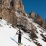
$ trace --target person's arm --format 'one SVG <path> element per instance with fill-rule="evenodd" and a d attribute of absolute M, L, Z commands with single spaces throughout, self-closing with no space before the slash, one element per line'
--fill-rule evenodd
<path fill-rule="evenodd" d="M 19 31 L 17 31 L 16 34 L 19 34 Z"/>

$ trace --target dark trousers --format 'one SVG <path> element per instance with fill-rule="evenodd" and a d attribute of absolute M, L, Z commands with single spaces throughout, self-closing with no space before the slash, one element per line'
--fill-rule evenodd
<path fill-rule="evenodd" d="M 21 34 L 19 34 L 18 39 L 18 43 L 21 43 Z"/>

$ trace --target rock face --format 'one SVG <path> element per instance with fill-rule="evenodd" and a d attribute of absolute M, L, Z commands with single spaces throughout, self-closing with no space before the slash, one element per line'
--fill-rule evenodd
<path fill-rule="evenodd" d="M 31 12 L 31 14 L 30 12 L 28 17 L 34 19 L 35 22 L 41 26 L 45 28 L 46 28 L 46 25 L 44 21 L 39 15 L 34 13 L 35 12 Z"/>
<path fill-rule="evenodd" d="M 20 0 L 15 0 L 14 2 L 14 6 L 15 10 L 18 10 L 23 11 L 24 9 L 23 4 L 22 6 L 22 1 Z"/>
<path fill-rule="evenodd" d="M 3 12 L 2 12 L 2 17 L 3 17 L 3 19 L 5 19 L 7 22 L 11 23 L 11 24 L 16 25 L 17 21 L 16 15 L 15 15 L 14 10 L 10 10 L 10 11 L 6 9 L 2 10 Z M 10 12 L 11 11 L 11 12 Z"/>
<path fill-rule="evenodd" d="M 27 16 L 27 14 L 24 12 L 24 7 L 22 3 L 22 0 L 0 0 L 1 3 L 0 3 L 0 18 L 2 17 L 3 19 L 5 19 L 7 22 L 11 23 L 13 27 L 16 26 L 19 23 L 21 22 L 21 25 L 23 30 L 28 30 L 28 31 L 31 31 L 32 30 L 31 28 L 33 28 L 33 30 L 36 30 L 36 28 L 32 24 L 31 22 L 30 23 L 28 19 L 29 19 L 31 18 L 34 19 L 36 23 L 37 23 L 43 27 L 45 27 L 45 23 L 44 23 L 44 20 L 36 14 L 34 12 L 31 12 L 29 15 L 31 16 Z M 16 12 L 18 12 L 16 13 Z M 18 14 L 16 15 L 16 14 Z M 27 18 L 29 18 L 27 19 Z M 20 24 L 19 24 L 20 25 Z M 32 27 L 31 26 L 32 26 Z M 35 29 L 34 28 L 35 28 Z"/>
<path fill-rule="evenodd" d="M 24 9 L 23 5 L 21 0 L 3 0 L 3 5 L 4 7 L 9 9 L 13 8 L 15 10 L 19 10 L 23 11 Z"/>
<path fill-rule="evenodd" d="M 36 18 L 36 14 L 32 11 L 32 12 L 28 14 L 30 15 L 29 18 L 37 19 Z"/>
<path fill-rule="evenodd" d="M 15 12 L 20 12 L 22 15 L 24 12 L 24 7 L 21 0 L 0 0 L 1 4 L 0 7 L 0 17 L 1 17 L 7 21 L 8 22 L 14 25 L 16 25 L 17 21 L 17 18 Z M 1 2 L 1 1 L 2 1 L 3 2 Z"/>
<path fill-rule="evenodd" d="M 0 0 L 0 16 L 1 18 L 2 7 L 2 0 Z"/>

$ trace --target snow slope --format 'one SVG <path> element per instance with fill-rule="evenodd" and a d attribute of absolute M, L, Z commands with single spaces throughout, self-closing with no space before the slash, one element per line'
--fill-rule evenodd
<path fill-rule="evenodd" d="M 18 28 L 13 28 L 10 23 L 7 23 L 5 20 L 2 19 L 2 20 L 0 20 L 0 46 L 18 46 L 18 44 L 16 42 L 18 42 L 18 35 L 16 35 L 16 33 L 18 31 Z M 22 46 L 26 45 L 26 46 L 31 46 L 32 45 L 32 46 L 38 46 L 28 37 L 27 33 L 25 33 L 23 32 L 23 34 L 22 34 L 22 43 L 23 45 Z M 15 41 L 13 41 L 11 38 L 13 38 Z M 31 42 L 29 40 L 26 39 L 27 38 L 31 40 Z M 26 38 L 23 38 L 26 37 Z M 16 41 L 16 42 L 15 42 Z"/>
<path fill-rule="evenodd" d="M 29 23 L 30 21 L 36 29 L 36 32 L 35 33 L 38 38 L 37 38 L 33 40 L 35 43 L 36 44 L 39 46 L 46 46 L 46 30 L 42 27 L 36 23 L 35 23 L 29 19 L 28 18 Z"/>
<path fill-rule="evenodd" d="M 20 29 L 16 28 L 18 27 L 14 28 L 11 26 L 13 25 L 7 22 L 3 19 L 1 20 L 0 21 L 0 46 L 18 46 L 18 35 L 15 33 Z M 35 24 L 31 18 L 30 20 L 27 16 L 26 18 L 28 21 L 28 22 L 33 24 L 33 25 L 36 29 L 36 31 L 34 32 L 38 38 L 33 39 L 29 37 L 29 33 L 26 33 L 21 30 L 23 34 L 22 35 L 22 42 L 21 40 L 22 44 L 21 46 L 26 46 L 24 45 L 29 46 L 46 46 L 46 30 L 36 23 Z M 18 17 L 19 17 L 19 16 L 18 15 Z M 29 28 L 29 27 L 28 26 L 28 28 Z M 32 32 L 31 31 L 31 33 L 32 33 Z"/>

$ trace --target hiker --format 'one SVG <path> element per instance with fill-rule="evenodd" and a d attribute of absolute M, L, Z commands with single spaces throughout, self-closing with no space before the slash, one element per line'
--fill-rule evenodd
<path fill-rule="evenodd" d="M 18 44 L 21 44 L 21 38 L 22 32 L 19 30 L 21 29 L 19 29 L 16 34 L 18 34 Z"/>

